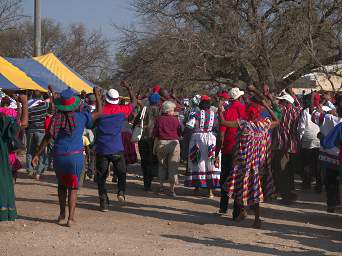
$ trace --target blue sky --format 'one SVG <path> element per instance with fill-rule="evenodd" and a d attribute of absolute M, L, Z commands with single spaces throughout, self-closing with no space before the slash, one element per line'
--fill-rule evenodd
<path fill-rule="evenodd" d="M 132 25 L 137 19 L 134 11 L 130 4 L 131 0 L 41 0 L 42 8 L 42 17 L 48 17 L 65 25 L 73 23 L 84 23 L 89 29 L 100 29 L 107 38 L 114 39 L 118 37 L 118 32 L 110 25 L 114 23 L 120 26 L 124 26 L 126 27 Z M 33 17 L 34 5 L 34 0 L 23 0 L 24 13 Z"/>

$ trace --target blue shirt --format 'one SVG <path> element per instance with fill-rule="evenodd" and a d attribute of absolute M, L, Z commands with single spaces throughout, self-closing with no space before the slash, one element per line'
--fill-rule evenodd
<path fill-rule="evenodd" d="M 65 130 L 60 130 L 55 141 L 54 142 L 54 148 L 53 152 L 56 154 L 66 154 L 81 151 L 82 154 L 83 150 L 83 147 L 84 149 L 82 137 L 84 129 L 87 128 L 85 127 L 90 128 L 92 123 L 91 114 L 91 113 L 87 111 L 82 111 L 84 112 L 75 112 L 75 122 L 76 126 L 73 131 L 71 136 L 68 134 L 63 131 Z"/>
<path fill-rule="evenodd" d="M 125 116 L 123 112 L 119 114 L 109 115 L 102 117 L 97 121 L 96 138 L 96 153 L 100 155 L 107 155 L 116 154 L 124 151 L 122 140 L 121 132 L 124 124 Z"/>

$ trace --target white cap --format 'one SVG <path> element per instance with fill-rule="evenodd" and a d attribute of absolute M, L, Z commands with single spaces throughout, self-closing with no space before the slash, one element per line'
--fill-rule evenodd
<path fill-rule="evenodd" d="M 114 89 L 110 89 L 106 94 L 106 101 L 111 104 L 118 104 L 120 100 L 119 97 L 119 93 L 118 91 Z"/>
<path fill-rule="evenodd" d="M 280 100 L 285 100 L 292 104 L 295 102 L 294 98 L 290 95 L 287 93 L 283 93 L 278 97 L 276 98 Z"/>
<path fill-rule="evenodd" d="M 327 106 L 322 106 L 322 110 L 325 112 L 329 112 L 333 110 L 333 109 Z"/>
<path fill-rule="evenodd" d="M 229 93 L 229 97 L 234 100 L 238 100 L 237 99 L 244 95 L 244 91 L 239 91 L 241 90 L 237 87 L 233 87 L 235 88 L 230 89 Z"/>

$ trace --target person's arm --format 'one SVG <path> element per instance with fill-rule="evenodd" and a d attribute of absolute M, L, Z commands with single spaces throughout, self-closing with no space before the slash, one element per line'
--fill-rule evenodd
<path fill-rule="evenodd" d="M 16 111 L 17 113 L 16 120 L 19 125 L 21 121 L 20 122 L 22 113 L 22 108 L 21 104 L 17 95 L 13 95 L 12 98 L 15 100 L 17 108 Z"/>
<path fill-rule="evenodd" d="M 21 104 L 22 104 L 21 109 L 22 109 L 21 111 L 20 124 L 21 128 L 27 128 L 28 124 L 28 99 L 26 94 L 20 94 L 19 97 Z"/>
<path fill-rule="evenodd" d="M 133 109 L 136 107 L 137 103 L 137 99 L 134 92 L 132 87 L 126 82 L 128 81 L 122 81 L 121 84 L 121 86 L 127 89 L 129 96 L 131 100 L 131 104 Z"/>
<path fill-rule="evenodd" d="M 239 127 L 239 122 L 237 121 L 227 121 L 225 120 L 223 115 L 222 112 L 220 113 L 219 114 L 220 125 L 224 126 L 228 128 L 239 128 L 240 126 Z"/>
<path fill-rule="evenodd" d="M 50 106 L 50 110 L 51 112 L 49 113 L 53 113 L 55 111 L 55 107 L 54 100 L 55 100 L 57 96 L 55 95 L 57 95 L 55 91 L 54 90 L 51 85 L 48 86 L 49 92 L 50 104 L 49 108 Z"/>
<path fill-rule="evenodd" d="M 159 136 L 159 124 L 158 117 L 155 121 L 155 123 L 153 129 L 153 136 L 156 138 L 160 137 Z"/>
<path fill-rule="evenodd" d="M 301 104 L 295 94 L 292 88 L 286 88 L 286 92 L 291 95 L 295 102 L 294 106 L 295 105 L 297 107 L 301 108 Z"/>
<path fill-rule="evenodd" d="M 182 104 L 181 100 L 178 99 L 173 88 L 172 87 L 171 94 L 171 98 L 175 100 L 177 103 L 178 104 L 182 107 L 183 107 L 183 102 Z"/>
<path fill-rule="evenodd" d="M 227 131 L 227 127 L 220 125 L 219 126 L 219 131 L 217 140 L 216 149 L 216 157 L 218 156 L 221 151 L 224 142 L 224 138 Z M 224 108 L 223 103 L 221 100 L 219 103 L 219 110 Z M 226 115 L 228 110 L 227 110 L 223 112 L 224 118 L 226 121 Z M 219 116 L 219 112 L 218 110 L 218 114 Z"/>
<path fill-rule="evenodd" d="M 307 120 L 307 117 L 305 111 L 303 111 L 299 119 L 299 122 L 297 130 L 298 130 L 299 139 L 300 143 L 304 134 Z"/>
<path fill-rule="evenodd" d="M 267 101 L 262 101 L 264 107 L 268 110 L 271 115 L 272 118 L 271 129 L 274 128 L 280 124 L 280 122 L 276 115 L 269 105 L 265 102 Z"/>
<path fill-rule="evenodd" d="M 38 163 L 41 155 L 44 151 L 47 146 L 50 142 L 52 137 L 51 136 L 50 134 L 46 133 L 40 145 L 39 146 L 38 150 L 32 160 L 32 162 L 31 162 L 33 167 L 37 166 Z"/>
<path fill-rule="evenodd" d="M 92 121 L 94 121 L 98 118 L 102 116 L 103 109 L 102 108 L 102 102 L 100 88 L 96 87 L 94 87 L 94 92 L 96 100 L 96 112 L 91 113 Z"/>

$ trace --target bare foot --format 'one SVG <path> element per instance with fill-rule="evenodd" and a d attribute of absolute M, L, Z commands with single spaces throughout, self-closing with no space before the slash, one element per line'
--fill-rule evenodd
<path fill-rule="evenodd" d="M 67 222 L 67 227 L 71 227 L 74 226 L 75 222 L 74 220 L 69 219 Z"/>

